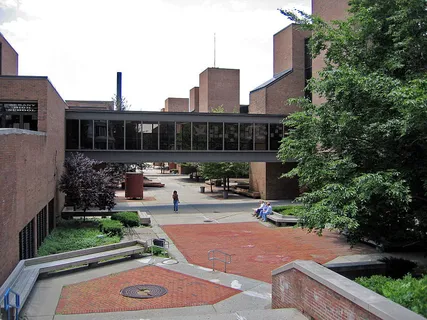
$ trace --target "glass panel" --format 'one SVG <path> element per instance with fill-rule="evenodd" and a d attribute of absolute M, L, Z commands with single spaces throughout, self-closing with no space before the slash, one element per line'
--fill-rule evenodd
<path fill-rule="evenodd" d="M 180 123 L 176 123 L 176 149 L 179 150 L 191 150 L 191 123 L 187 122 L 188 123 L 184 123 L 178 122 Z"/>
<path fill-rule="evenodd" d="M 108 137 L 108 149 L 117 150 L 123 150 L 124 148 L 124 121 L 109 121 L 108 124 L 108 128 L 109 132 Z"/>
<path fill-rule="evenodd" d="M 78 133 L 79 127 L 79 120 L 66 120 L 66 149 L 78 149 L 78 137 L 79 131 Z"/>
<path fill-rule="evenodd" d="M 255 124 L 255 150 L 268 150 L 268 124 Z"/>
<path fill-rule="evenodd" d="M 253 150 L 253 124 L 245 123 L 241 123 L 240 126 L 240 150 Z"/>
<path fill-rule="evenodd" d="M 223 123 L 209 123 L 209 150 L 223 150 Z"/>
<path fill-rule="evenodd" d="M 146 150 L 158 150 L 158 123 L 156 122 L 143 122 L 143 149 Z"/>
<path fill-rule="evenodd" d="M 126 150 L 141 150 L 141 139 L 142 125 L 140 121 L 126 121 Z"/>
<path fill-rule="evenodd" d="M 176 148 L 174 147 L 175 141 L 175 123 L 173 122 L 160 122 L 160 150 L 173 150 Z"/>
<path fill-rule="evenodd" d="M 193 150 L 207 150 L 207 123 L 193 123 L 193 147 L 192 145 Z"/>
<path fill-rule="evenodd" d="M 20 116 L 18 115 L 10 115 L 6 114 L 6 121 L 5 128 L 14 128 L 19 129 L 20 127 Z"/>
<path fill-rule="evenodd" d="M 95 139 L 94 137 L 95 143 L 95 149 L 102 149 L 102 150 L 106 149 L 107 143 L 107 121 L 105 120 L 96 120 L 94 121 L 95 129 Z"/>
<path fill-rule="evenodd" d="M 278 150 L 280 145 L 280 142 L 283 136 L 283 125 L 281 124 L 270 124 L 270 150 Z"/>
<path fill-rule="evenodd" d="M 37 114 L 32 115 L 28 114 L 27 115 L 23 115 L 23 125 L 24 125 L 23 129 L 35 131 L 37 131 L 37 125 L 38 123 Z"/>
<path fill-rule="evenodd" d="M 83 149 L 93 149 L 93 121 L 91 120 L 81 120 L 80 123 L 81 129 L 80 140 L 81 138 L 80 144 L 80 148 Z"/>
<path fill-rule="evenodd" d="M 225 129 L 224 144 L 225 150 L 238 150 L 238 124 L 229 123 L 225 123 Z"/>

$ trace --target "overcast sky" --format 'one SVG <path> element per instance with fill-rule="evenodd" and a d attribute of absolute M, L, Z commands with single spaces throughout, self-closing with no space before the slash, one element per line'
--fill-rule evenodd
<path fill-rule="evenodd" d="M 286 18 L 278 12 L 277 8 L 298 8 L 310 13 L 311 0 L 119 0 L 0 0 L 0 30 L 19 54 L 19 75 L 32 75 L 47 76 L 65 100 L 109 100 L 116 92 L 116 71 L 123 72 L 123 94 L 132 106 L 131 110 L 158 111 L 164 106 L 164 100 L 169 97 L 188 97 L 190 88 L 198 86 L 200 72 L 214 65 L 213 36 L 216 32 L 216 67 L 240 69 L 240 104 L 249 104 L 249 91 L 273 76 L 273 35 L 289 24 Z"/>

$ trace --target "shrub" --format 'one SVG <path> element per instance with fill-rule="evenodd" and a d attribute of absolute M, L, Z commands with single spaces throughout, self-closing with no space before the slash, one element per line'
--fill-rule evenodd
<path fill-rule="evenodd" d="M 112 220 L 117 220 L 121 222 L 125 227 L 132 227 L 139 226 L 140 224 L 140 222 L 138 214 L 135 212 L 117 212 L 119 213 L 114 213 L 111 217 Z"/>
<path fill-rule="evenodd" d="M 388 277 L 375 275 L 369 278 L 364 277 L 355 279 L 355 281 L 371 290 L 376 292 L 393 301 L 425 317 L 427 316 L 427 300 L 426 296 L 427 280 L 427 275 L 420 279 L 413 278 L 411 275 L 407 275 L 401 279 L 392 279 Z"/>
<path fill-rule="evenodd" d="M 123 236 L 123 226 L 121 222 L 113 220 L 105 219 L 100 222 L 99 226 L 99 230 L 104 233 L 110 235 L 115 235 L 121 237 Z"/>
<path fill-rule="evenodd" d="M 273 211 L 277 212 L 283 215 L 287 215 L 298 216 L 300 211 L 302 207 L 298 205 L 284 205 L 282 206 L 274 206 L 272 207 Z"/>
<path fill-rule="evenodd" d="M 386 276 L 390 277 L 394 279 L 398 279 L 403 277 L 407 274 L 412 272 L 412 271 L 417 265 L 415 262 L 408 260 L 400 258 L 390 257 L 386 257 L 378 260 L 386 264 Z"/>

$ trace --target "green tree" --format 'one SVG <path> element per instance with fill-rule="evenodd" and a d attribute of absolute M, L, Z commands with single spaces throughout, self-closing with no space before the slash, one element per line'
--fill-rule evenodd
<path fill-rule="evenodd" d="M 293 114 L 284 121 L 290 129 L 288 135 L 283 139 L 279 152 L 279 158 L 284 160 L 291 158 L 299 160 L 298 166 L 286 176 L 298 176 L 301 185 L 308 190 L 299 199 L 304 205 L 301 223 L 310 230 L 321 231 L 327 227 L 345 230 L 349 240 L 353 242 L 364 237 L 386 244 L 390 241 L 412 241 L 425 243 L 427 238 L 427 125 L 427 79 L 426 75 L 427 57 L 427 20 L 425 0 L 351 0 L 349 18 L 345 21 L 335 21 L 330 24 L 301 12 L 280 11 L 286 16 L 306 29 L 313 31 L 309 46 L 314 58 L 326 49 L 325 66 L 317 78 L 310 80 L 308 87 L 312 92 L 326 98 L 326 102 L 316 106 L 303 99 L 291 100 L 300 105 L 301 111 Z"/>
<path fill-rule="evenodd" d="M 248 176 L 249 170 L 249 163 L 227 162 L 217 162 L 215 163 L 200 163 L 200 171 L 202 176 L 207 179 L 223 179 L 223 189 L 226 190 L 226 187 L 229 191 L 229 178 L 238 177 L 244 177 Z M 211 193 L 212 191 L 212 183 L 211 185 Z"/>

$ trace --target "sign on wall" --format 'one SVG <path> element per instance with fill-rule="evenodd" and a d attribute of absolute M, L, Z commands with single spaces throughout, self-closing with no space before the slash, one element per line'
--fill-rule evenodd
<path fill-rule="evenodd" d="M 12 102 L 14 103 L 8 102 L 0 102 L 0 112 L 22 112 L 33 113 L 37 113 L 38 109 L 38 104 L 36 103 L 30 103 L 26 102 L 24 103 L 20 103 Z"/>

